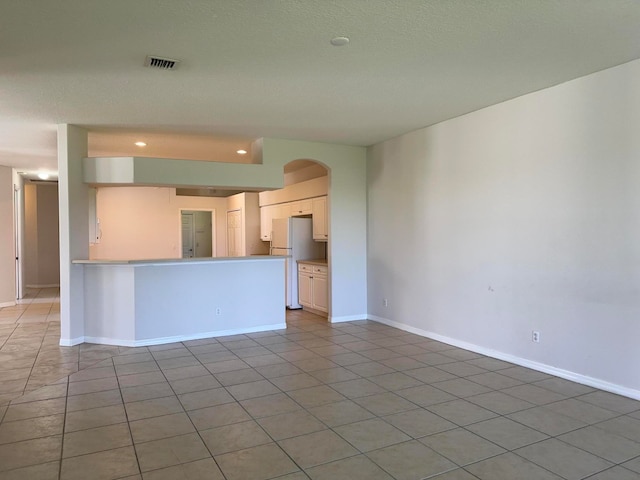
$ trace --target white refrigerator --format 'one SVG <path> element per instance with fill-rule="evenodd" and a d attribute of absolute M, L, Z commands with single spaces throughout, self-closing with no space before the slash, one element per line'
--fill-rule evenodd
<path fill-rule="evenodd" d="M 302 308 L 298 301 L 298 282 L 297 261 L 324 258 L 324 244 L 313 241 L 312 218 L 291 217 L 289 218 L 273 219 L 272 224 L 271 255 L 280 255 L 287 256 L 285 263 L 285 283 L 286 307 L 290 309 L 298 309 Z"/>

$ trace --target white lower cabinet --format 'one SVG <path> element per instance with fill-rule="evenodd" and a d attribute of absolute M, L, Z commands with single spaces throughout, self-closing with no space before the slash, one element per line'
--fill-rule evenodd
<path fill-rule="evenodd" d="M 324 265 L 318 265 L 300 262 L 298 263 L 298 273 L 299 303 L 309 309 L 324 313 L 328 313 L 328 267 Z"/>

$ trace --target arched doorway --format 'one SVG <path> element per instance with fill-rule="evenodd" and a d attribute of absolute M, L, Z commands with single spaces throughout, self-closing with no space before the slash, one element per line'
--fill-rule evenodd
<path fill-rule="evenodd" d="M 261 221 L 263 225 L 271 225 L 269 231 L 262 232 L 263 238 L 269 237 L 272 254 L 287 256 L 286 275 L 286 303 L 290 318 L 292 312 L 302 311 L 328 318 L 330 314 L 330 274 L 328 248 L 330 239 L 328 225 L 329 168 L 311 159 L 298 159 L 283 165 L 284 189 L 261 193 L 260 203 L 261 209 Z"/>

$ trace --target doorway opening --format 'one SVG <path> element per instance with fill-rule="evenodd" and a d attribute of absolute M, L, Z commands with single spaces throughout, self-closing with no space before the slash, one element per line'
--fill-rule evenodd
<path fill-rule="evenodd" d="M 180 210 L 181 240 L 181 258 L 200 258 L 213 257 L 216 255 L 215 246 L 215 211 L 211 210 Z"/>

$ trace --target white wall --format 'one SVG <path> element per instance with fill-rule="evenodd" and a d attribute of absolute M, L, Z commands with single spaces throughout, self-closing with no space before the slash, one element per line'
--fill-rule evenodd
<path fill-rule="evenodd" d="M 371 147 L 368 160 L 368 284 L 369 316 L 440 336 L 452 341 L 540 367 L 566 370 L 559 373 L 640 399 L 640 194 L 640 60 L 490 107 Z M 531 341 L 532 330 L 541 331 L 541 343 Z M 383 308 L 383 298 L 388 298 L 389 306 Z"/>
<path fill-rule="evenodd" d="M 97 214 L 100 221 L 101 236 L 100 243 L 91 246 L 90 251 L 91 259 L 146 259 L 181 258 L 180 244 L 181 224 L 180 209 L 194 210 L 203 209 L 215 211 L 216 231 L 216 256 L 226 256 L 226 198 L 175 196 L 175 188 L 159 187 L 107 187 L 97 189 Z"/>
<path fill-rule="evenodd" d="M 13 207 L 13 197 L 14 193 L 12 169 L 9 167 L 0 166 L 0 273 L 0 306 L 6 306 L 15 304 L 16 295 L 15 292 L 15 249 Z"/>

